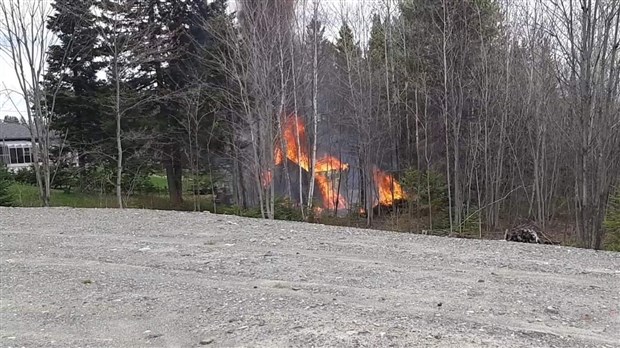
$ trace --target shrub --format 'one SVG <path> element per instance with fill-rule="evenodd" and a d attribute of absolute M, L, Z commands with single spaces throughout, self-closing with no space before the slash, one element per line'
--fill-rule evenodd
<path fill-rule="evenodd" d="M 16 182 L 28 185 L 37 185 L 36 173 L 33 167 L 28 167 L 20 169 L 15 173 L 14 178 Z"/>
<path fill-rule="evenodd" d="M 300 208 L 298 205 L 293 203 L 290 199 L 286 198 L 277 198 L 275 202 L 275 207 L 274 218 L 278 220 L 302 221 L 302 218 Z"/>
<path fill-rule="evenodd" d="M 414 193 L 417 195 L 418 208 L 424 207 L 427 209 L 431 209 L 434 211 L 440 211 L 445 210 L 448 206 L 448 194 L 447 185 L 443 175 L 433 171 L 425 172 L 421 172 L 416 169 L 411 168 L 411 169 L 406 170 L 401 180 L 404 188 L 407 192 Z M 429 192 L 430 194 L 430 205 L 429 202 Z"/>
<path fill-rule="evenodd" d="M 432 212 L 432 226 L 428 226 L 431 230 L 449 228 L 448 193 L 447 185 L 443 175 L 434 171 L 422 172 L 416 169 L 410 168 L 404 172 L 401 181 L 403 188 L 412 196 L 414 193 L 417 197 L 416 201 L 409 202 L 409 209 L 416 209 L 418 213 L 427 216 Z"/>
<path fill-rule="evenodd" d="M 606 237 L 604 246 L 606 250 L 620 251 L 620 187 L 615 190 L 615 194 L 611 198 L 607 210 L 606 217 L 604 223 L 604 227 L 606 231 Z"/>
<path fill-rule="evenodd" d="M 11 174 L 8 170 L 4 164 L 0 164 L 0 206 L 11 206 L 13 203 L 13 197 L 9 191 L 9 187 L 13 184 L 13 179 Z"/>
<path fill-rule="evenodd" d="M 71 192 L 72 188 L 75 188 L 79 186 L 79 178 L 78 169 L 79 168 L 66 165 L 52 168 L 51 167 L 52 177 L 51 187 L 55 189 L 61 189 L 68 193 Z"/>

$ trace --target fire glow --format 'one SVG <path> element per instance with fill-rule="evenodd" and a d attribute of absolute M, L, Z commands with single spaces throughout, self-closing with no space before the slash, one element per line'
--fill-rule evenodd
<path fill-rule="evenodd" d="M 385 172 L 375 167 L 373 175 L 374 179 L 377 186 L 379 197 L 379 204 L 386 206 L 392 206 L 395 202 L 403 200 L 407 198 L 406 195 L 401 186 L 393 177 L 392 175 Z"/>
<path fill-rule="evenodd" d="M 291 113 L 285 120 L 283 124 L 283 143 L 275 141 L 274 159 L 275 165 L 282 165 L 284 162 L 283 149 L 286 153 L 286 159 L 299 166 L 307 172 L 311 170 L 307 136 L 303 118 Z M 337 175 L 349 169 L 349 165 L 330 155 L 326 155 L 315 162 L 315 180 L 323 200 L 323 209 L 335 210 L 348 208 L 347 200 L 339 192 L 339 187 L 334 187 L 333 175 Z M 375 168 L 373 175 L 378 191 L 378 205 L 391 206 L 396 202 L 407 198 L 400 184 L 389 174 L 379 169 Z M 271 183 L 272 176 L 270 171 L 267 175 L 263 174 L 262 182 L 265 187 Z"/>
<path fill-rule="evenodd" d="M 309 151 L 308 153 L 307 143 L 308 145 L 304 122 L 298 115 L 291 115 L 285 119 L 283 133 L 284 143 L 286 150 L 286 158 L 299 166 L 306 171 L 310 171 Z M 276 165 L 281 165 L 283 162 L 282 149 L 282 144 L 278 142 L 276 144 L 274 157 Z"/>

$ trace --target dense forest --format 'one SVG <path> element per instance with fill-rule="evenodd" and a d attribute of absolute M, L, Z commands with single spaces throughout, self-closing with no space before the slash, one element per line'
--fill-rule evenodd
<path fill-rule="evenodd" d="M 184 177 L 210 177 L 208 191 L 224 205 L 256 210 L 263 218 L 275 218 L 284 205 L 303 220 L 351 216 L 369 226 L 393 220 L 404 231 L 443 230 L 456 235 L 484 235 L 524 221 L 533 221 L 545 231 L 563 230 L 577 246 L 601 249 L 614 225 L 605 216 L 619 216 L 620 199 L 615 188 L 620 177 L 620 0 L 535 0 L 519 2 L 494 0 L 382 0 L 338 3 L 318 0 L 211 1 L 201 0 L 53 0 L 49 10 L 37 1 L 6 0 L 1 3 L 2 50 L 12 59 L 28 109 L 24 120 L 39 141 L 32 154 L 54 161 L 35 161 L 34 169 L 42 203 L 47 206 L 54 181 L 68 176 L 80 190 L 94 190 L 103 185 L 116 194 L 120 208 L 126 195 L 138 190 L 153 172 L 165 171 L 169 200 L 178 205 L 185 199 Z M 62 153 L 79 156 L 77 167 L 64 163 Z M 205 193 L 192 186 L 194 196 Z"/>

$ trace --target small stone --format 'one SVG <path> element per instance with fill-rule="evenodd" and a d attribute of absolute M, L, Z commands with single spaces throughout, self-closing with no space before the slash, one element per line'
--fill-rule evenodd
<path fill-rule="evenodd" d="M 147 246 L 148 247 L 145 247 L 138 249 L 138 251 L 143 252 L 151 250 L 151 248 Z"/>
<path fill-rule="evenodd" d="M 207 338 L 209 339 L 204 339 L 199 342 L 201 346 L 202 345 L 208 345 L 214 342 L 214 339 L 212 338 Z"/>
<path fill-rule="evenodd" d="M 486 281 L 483 279 L 479 279 L 478 281 L 479 283 L 483 283 Z"/>
<path fill-rule="evenodd" d="M 557 314 L 555 315 L 559 314 L 559 310 L 553 307 L 553 306 L 549 306 L 545 308 L 545 312 L 552 314 Z"/>

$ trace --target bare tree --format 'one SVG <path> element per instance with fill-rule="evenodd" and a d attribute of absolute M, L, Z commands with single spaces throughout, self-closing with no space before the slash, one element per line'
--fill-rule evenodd
<path fill-rule="evenodd" d="M 571 122 L 566 130 L 568 145 L 573 149 L 575 186 L 574 185 L 575 216 L 579 239 L 583 247 L 601 248 L 604 234 L 602 224 L 610 191 L 620 175 L 620 138 L 618 129 L 613 128 L 620 118 L 618 85 L 620 80 L 620 34 L 619 30 L 620 14 L 620 0 L 583 0 L 567 3 L 563 1 L 552 0 L 543 3 L 554 25 L 550 29 L 558 49 L 561 53 L 566 64 L 566 68 L 559 71 L 559 77 L 568 102 Z"/>
<path fill-rule="evenodd" d="M 122 209 L 124 207 L 122 195 L 123 191 L 122 183 L 124 158 L 123 139 L 137 136 L 136 130 L 132 130 L 133 134 L 123 134 L 123 119 L 140 106 L 162 97 L 144 93 L 140 91 L 132 91 L 127 88 L 126 83 L 141 65 L 152 60 L 153 55 L 161 53 L 162 47 L 157 39 L 153 40 L 155 28 L 152 23 L 144 27 L 136 26 L 134 22 L 145 17 L 147 13 L 141 2 L 135 0 L 124 2 L 113 0 L 108 0 L 101 3 L 101 11 L 98 28 L 101 40 L 101 45 L 109 59 L 109 67 L 108 74 L 112 84 L 113 95 L 111 106 L 115 120 L 116 132 L 115 136 L 116 148 L 116 177 L 115 188 L 118 207 Z"/>
<path fill-rule="evenodd" d="M 19 95 L 23 97 L 26 117 L 22 116 L 26 121 L 31 135 L 33 161 L 40 198 L 44 206 L 50 206 L 51 180 L 50 147 L 50 124 L 54 115 L 54 109 L 57 95 L 61 82 L 49 89 L 43 87 L 43 79 L 46 73 L 46 61 L 48 53 L 47 47 L 54 39 L 46 24 L 51 9 L 44 1 L 5 0 L 0 3 L 1 16 L 0 21 L 0 52 L 6 56 L 12 62 L 14 74 L 19 84 Z M 18 109 L 18 102 L 13 101 L 13 105 Z"/>

